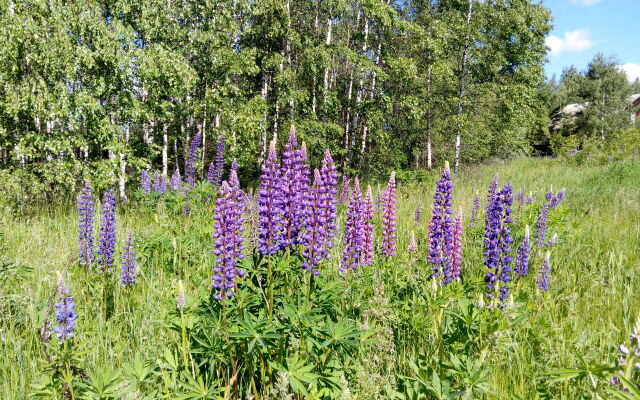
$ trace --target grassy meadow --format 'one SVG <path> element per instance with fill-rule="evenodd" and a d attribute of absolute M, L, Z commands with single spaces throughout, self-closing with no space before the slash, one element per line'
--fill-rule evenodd
<path fill-rule="evenodd" d="M 72 195 L 66 205 L 46 205 L 18 214 L 7 208 L 0 215 L 2 237 L 0 287 L 0 399 L 23 399 L 33 395 L 46 398 L 185 398 L 297 399 L 302 398 L 370 399 L 548 399 L 613 398 L 610 380 L 618 358 L 617 345 L 627 343 L 640 313 L 640 162 L 626 161 L 600 166 L 572 166 L 557 160 L 525 159 L 466 168 L 455 181 L 453 205 L 464 212 L 462 279 L 442 288 L 432 284 L 427 260 L 428 228 L 436 171 L 426 183 L 398 182 L 398 255 L 386 259 L 377 250 L 374 265 L 340 274 L 345 205 L 338 206 L 339 229 L 330 259 L 320 262 L 321 275 L 311 281 L 296 254 L 285 254 L 273 261 L 251 256 L 252 245 L 248 244 L 243 265 L 248 274 L 237 282 L 241 292 L 222 308 L 211 299 L 214 199 L 191 199 L 191 216 L 186 217 L 172 201 L 139 199 L 117 208 L 118 251 L 112 273 L 105 275 L 77 264 L 77 213 Z M 537 290 L 536 281 L 544 250 L 533 245 L 528 276 L 511 280 L 507 308 L 495 311 L 482 306 L 486 268 L 483 264 L 484 209 L 488 183 L 498 172 L 501 186 L 511 180 L 514 190 L 532 191 L 534 203 L 520 208 L 514 197 L 512 233 L 514 255 L 528 223 L 534 239 L 538 216 L 546 191 L 566 189 L 566 200 L 550 212 L 547 238 L 559 236 L 551 251 L 550 291 Z M 43 344 L 41 328 L 53 317 L 45 318 L 55 291 L 57 270 L 62 270 L 71 295 L 75 297 L 77 317 L 76 335 L 62 350 L 54 338 Z M 119 284 L 120 252 L 127 232 L 133 231 L 139 278 L 136 286 L 123 288 Z M 470 229 L 470 213 L 476 189 L 483 200 L 475 227 Z M 181 313 L 175 308 L 178 279 L 183 281 L 188 305 Z M 416 233 L 418 253 L 407 252 L 411 229 Z M 245 237 L 249 243 L 256 232 L 248 216 Z M 380 217 L 376 209 L 376 240 L 379 247 Z M 76 370 L 69 379 L 63 371 L 71 364 Z M 418 207 L 423 211 L 420 223 L 413 218 Z M 96 206 L 96 233 L 100 210 Z M 67 378 L 74 390 L 64 386 Z"/>

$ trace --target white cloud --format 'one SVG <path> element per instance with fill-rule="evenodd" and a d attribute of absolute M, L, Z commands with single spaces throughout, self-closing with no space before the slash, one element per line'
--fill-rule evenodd
<path fill-rule="evenodd" d="M 566 52 L 578 52 L 590 48 L 594 43 L 591 39 L 588 30 L 584 29 L 580 29 L 564 33 L 564 38 L 560 38 L 554 35 L 551 35 L 546 38 L 545 43 L 551 50 L 551 55 L 556 56 Z"/>
<path fill-rule="evenodd" d="M 572 3 L 587 6 L 593 5 L 600 2 L 602 0 L 571 0 Z"/>
<path fill-rule="evenodd" d="M 621 71 L 625 72 L 630 82 L 634 82 L 636 79 L 640 79 L 640 64 L 632 63 L 624 63 L 626 64 L 622 64 L 619 68 Z"/>

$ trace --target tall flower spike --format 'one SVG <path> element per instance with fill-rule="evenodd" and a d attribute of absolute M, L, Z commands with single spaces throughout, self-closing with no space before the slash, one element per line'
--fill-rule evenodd
<path fill-rule="evenodd" d="M 125 246 L 123 250 L 122 258 L 121 277 L 121 286 L 131 286 L 135 285 L 136 281 L 137 266 L 134 247 L 133 242 L 133 233 L 129 232 L 127 240 Z"/>
<path fill-rule="evenodd" d="M 160 175 L 158 171 L 155 171 L 154 174 L 153 184 L 153 188 L 154 192 L 159 193 L 161 193 L 161 186 Z"/>
<path fill-rule="evenodd" d="M 216 171 L 214 162 L 210 162 L 207 173 L 207 180 L 214 186 L 219 186 L 217 185 L 216 184 Z"/>
<path fill-rule="evenodd" d="M 536 245 L 541 248 L 545 242 L 545 238 L 547 227 L 548 216 L 549 210 L 549 204 L 545 203 L 542 208 L 539 215 L 537 223 L 536 238 Z"/>
<path fill-rule="evenodd" d="M 195 182 L 196 168 L 197 156 L 198 150 L 200 146 L 202 137 L 200 133 L 197 133 L 191 141 L 187 160 L 185 169 L 186 181 L 190 189 L 194 188 Z"/>
<path fill-rule="evenodd" d="M 476 191 L 472 209 L 471 212 L 470 227 L 473 228 L 475 227 L 475 222 L 477 218 L 477 214 L 480 208 L 480 197 L 478 192 Z"/>
<path fill-rule="evenodd" d="M 113 190 L 109 190 L 104 193 L 102 203 L 102 211 L 100 227 L 100 232 L 98 248 L 98 261 L 103 273 L 110 272 L 114 260 L 116 240 L 116 202 L 115 193 Z"/>
<path fill-rule="evenodd" d="M 392 172 L 386 189 L 383 195 L 382 227 L 382 254 L 389 256 L 395 256 L 396 252 L 396 189 L 395 172 Z"/>
<path fill-rule="evenodd" d="M 547 247 L 554 247 L 555 244 L 557 240 L 558 235 L 557 234 L 557 233 L 553 235 L 553 236 L 546 244 Z"/>
<path fill-rule="evenodd" d="M 94 218 L 94 208 L 91 184 L 87 180 L 78 198 L 79 226 L 78 231 L 79 249 L 79 256 L 80 264 L 87 266 L 92 264 L 94 260 L 94 244 L 93 240 Z"/>
<path fill-rule="evenodd" d="M 142 170 L 141 175 L 141 187 L 144 193 L 146 194 L 150 194 L 151 192 L 151 181 L 149 176 L 147 170 Z"/>
<path fill-rule="evenodd" d="M 259 244 L 258 249 L 263 255 L 274 254 L 280 250 L 283 237 L 282 217 L 283 213 L 283 200 L 280 188 L 280 167 L 277 161 L 275 146 L 275 142 L 271 141 L 268 157 L 262 170 L 261 180 L 258 199 L 260 228 L 259 229 Z"/>
<path fill-rule="evenodd" d="M 421 218 L 421 207 L 420 205 L 416 208 L 414 217 L 415 223 L 416 227 L 417 226 L 420 224 Z"/>
<path fill-rule="evenodd" d="M 236 266 L 239 260 L 244 258 L 243 251 L 244 247 L 243 242 L 243 214 L 245 207 L 245 196 L 241 189 L 232 187 L 225 180 L 222 184 L 216 203 L 214 219 L 214 232 L 213 236 L 215 246 L 214 253 L 216 259 L 212 281 L 212 286 L 215 292 L 213 296 L 215 300 L 229 299 L 235 294 L 236 277 L 244 277 L 244 271 Z"/>
<path fill-rule="evenodd" d="M 182 186 L 182 179 L 179 170 L 176 168 L 174 172 L 171 177 L 170 184 L 170 188 L 175 191 L 179 191 Z"/>
<path fill-rule="evenodd" d="M 224 167 L 225 151 L 225 145 L 224 136 L 222 136 L 218 142 L 216 147 L 215 166 L 214 171 L 211 182 L 215 186 L 220 186 L 222 180 Z"/>
<path fill-rule="evenodd" d="M 372 190 L 370 185 L 368 184 L 366 198 L 365 196 L 363 207 L 363 220 L 364 228 L 363 240 L 364 238 L 363 247 L 363 265 L 368 266 L 373 266 L 374 250 L 374 227 L 373 223 L 374 213 L 374 208 Z"/>
<path fill-rule="evenodd" d="M 539 270 L 537 282 L 537 287 L 545 291 L 549 290 L 550 278 L 551 267 L 550 258 L 550 253 L 548 250 L 545 255 L 543 263 Z"/>
<path fill-rule="evenodd" d="M 289 139 L 285 147 L 282 159 L 282 170 L 279 190 L 281 191 L 283 198 L 283 246 L 289 246 L 299 243 L 299 232 L 301 227 L 304 211 L 303 203 L 308 189 L 308 169 L 305 171 L 302 151 L 298 149 L 298 144 L 294 127 L 292 124 L 290 132 Z"/>
<path fill-rule="evenodd" d="M 348 269 L 356 269 L 362 263 L 364 246 L 364 204 L 362 199 L 362 195 L 358 178 L 355 178 L 353 189 L 352 189 L 346 214 L 345 231 L 343 242 L 345 246 L 342 260 L 340 270 L 344 271 Z"/>
<path fill-rule="evenodd" d="M 525 193 L 524 189 L 520 189 L 518 192 L 516 197 L 518 202 L 519 207 L 521 207 L 524 205 L 525 201 Z"/>
<path fill-rule="evenodd" d="M 328 248 L 332 248 L 333 244 L 331 239 L 335 236 L 337 228 L 336 224 L 337 210 L 337 199 L 336 199 L 338 180 L 337 179 L 338 174 L 337 169 L 333 161 L 330 151 L 327 149 L 322 163 L 322 167 L 320 171 L 323 188 L 322 192 L 324 205 L 326 207 L 325 228 L 328 239 Z"/>
<path fill-rule="evenodd" d="M 529 225 L 526 225 L 524 238 L 517 250 L 516 256 L 515 269 L 515 273 L 521 276 L 526 276 L 528 272 L 531 245 L 530 236 L 530 230 Z"/>
<path fill-rule="evenodd" d="M 60 271 L 57 271 L 57 281 L 58 301 L 55 305 L 54 315 L 57 321 L 57 325 L 54 330 L 60 340 L 61 343 L 74 337 L 76 333 L 74 332 L 76 323 L 77 316 L 75 312 L 75 302 L 73 296 L 69 296 L 69 292 L 65 282 Z"/>
<path fill-rule="evenodd" d="M 432 217 L 429 227 L 429 254 L 428 261 L 431 265 L 433 279 L 442 279 L 443 283 L 447 284 L 453 280 L 454 276 L 452 266 L 452 259 L 454 244 L 454 223 L 452 215 L 453 186 L 449 164 L 446 162 L 440 179 L 436 184 L 436 189 L 433 196 L 434 200 L 432 211 Z"/>
<path fill-rule="evenodd" d="M 487 297 L 493 301 L 499 300 L 499 307 L 504 307 L 504 302 L 508 297 L 508 284 L 511 279 L 511 245 L 513 241 L 510 230 L 511 218 L 511 207 L 513 199 L 511 186 L 509 182 L 499 191 L 495 190 L 497 186 L 497 179 L 493 180 L 489 190 L 484 241 L 484 251 L 485 265 L 489 268 L 485 279 L 487 292 Z M 496 300 L 496 291 L 500 293 Z"/>
<path fill-rule="evenodd" d="M 329 257 L 328 237 L 326 233 L 326 225 L 325 223 L 328 212 L 328 203 L 325 197 L 325 188 L 322 181 L 322 177 L 319 170 L 315 168 L 313 185 L 307 194 L 304 202 L 305 210 L 303 223 L 304 229 L 301 233 L 301 240 L 305 247 L 302 253 L 304 261 L 301 268 L 316 275 L 319 275 L 318 265 L 321 260 Z"/>
<path fill-rule="evenodd" d="M 343 174 L 342 177 L 340 195 L 339 202 L 340 204 L 344 204 L 346 202 L 349 195 L 349 183 L 351 181 L 347 178 L 346 174 Z"/>
<path fill-rule="evenodd" d="M 418 249 L 414 231 L 412 230 L 410 234 L 410 238 L 409 243 L 407 249 L 410 253 L 416 253 Z"/>
<path fill-rule="evenodd" d="M 167 180 L 166 176 L 161 176 L 160 181 L 160 193 L 165 193 L 167 189 Z"/>
<path fill-rule="evenodd" d="M 462 233 L 463 229 L 462 218 L 462 208 L 460 207 L 454 221 L 453 240 L 453 248 L 451 258 L 452 262 L 451 273 L 451 279 L 454 280 L 459 279 L 461 270 L 462 262 Z"/>
<path fill-rule="evenodd" d="M 533 195 L 531 190 L 529 193 L 529 195 L 525 203 L 527 205 L 532 204 L 533 202 Z"/>
<path fill-rule="evenodd" d="M 186 304 L 185 293 L 184 285 L 182 280 L 178 280 L 177 292 L 176 301 L 176 305 L 179 310 L 183 310 L 184 309 Z"/>

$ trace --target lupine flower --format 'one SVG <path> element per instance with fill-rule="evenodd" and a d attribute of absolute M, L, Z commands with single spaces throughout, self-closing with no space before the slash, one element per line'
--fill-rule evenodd
<path fill-rule="evenodd" d="M 330 239 L 328 241 L 328 248 L 332 248 L 333 244 L 331 238 L 335 236 L 337 229 L 336 223 L 337 211 L 337 199 L 336 199 L 338 180 L 337 179 L 338 174 L 337 169 L 333 161 L 330 151 L 327 148 L 320 172 L 322 180 L 323 190 L 323 198 L 327 208 L 325 224 L 325 228 L 327 235 Z"/>
<path fill-rule="evenodd" d="M 416 227 L 419 224 L 421 220 L 421 207 L 420 205 L 416 208 L 414 218 Z"/>
<path fill-rule="evenodd" d="M 452 256 L 454 237 L 454 223 L 452 215 L 453 184 L 451 180 L 451 174 L 448 162 L 446 162 L 440 179 L 436 184 L 436 189 L 433 196 L 434 200 L 432 211 L 432 218 L 429 225 L 429 252 L 428 261 L 432 266 L 432 273 L 431 278 L 436 279 L 442 279 L 446 285 L 453 280 L 452 265 Z"/>
<path fill-rule="evenodd" d="M 621 355 L 618 362 L 619 369 L 617 372 L 618 376 L 615 376 L 610 379 L 610 383 L 621 391 L 630 393 L 629 389 L 622 385 L 620 377 L 622 377 L 630 381 L 633 379 L 634 371 L 640 369 L 640 364 L 639 360 L 640 356 L 640 319 L 638 319 L 630 336 L 630 348 L 622 344 L 619 345 L 618 349 Z"/>
<path fill-rule="evenodd" d="M 316 275 L 319 275 L 318 265 L 321 260 L 329 257 L 329 238 L 326 233 L 326 220 L 329 213 L 330 203 L 327 199 L 325 188 L 320 171 L 315 168 L 313 185 L 306 195 L 304 203 L 304 210 L 305 212 L 303 222 L 304 229 L 301 233 L 301 240 L 305 247 L 302 253 L 304 261 L 301 268 Z"/>
<path fill-rule="evenodd" d="M 480 208 L 480 197 L 478 192 L 476 191 L 472 209 L 471 212 L 470 227 L 474 229 L 476 218 L 477 218 L 477 214 Z"/>
<path fill-rule="evenodd" d="M 346 202 L 349 195 L 349 185 L 350 181 L 347 177 L 345 173 L 342 176 L 341 188 L 339 202 L 340 204 L 344 204 Z"/>
<path fill-rule="evenodd" d="M 115 253 L 116 237 L 116 200 L 115 193 L 113 190 L 109 190 L 104 193 L 102 203 L 102 211 L 100 227 L 100 233 L 98 247 L 98 263 L 101 267 L 103 272 L 110 272 L 112 266 Z"/>
<path fill-rule="evenodd" d="M 243 213 L 245 209 L 243 190 L 230 186 L 225 180 L 222 184 L 216 204 L 214 219 L 214 237 L 216 259 L 212 286 L 216 292 L 213 296 L 217 301 L 234 296 L 234 289 L 236 285 L 236 276 L 243 277 L 245 272 L 237 266 L 237 261 L 244 258 L 243 252 Z"/>
<path fill-rule="evenodd" d="M 153 188 L 154 192 L 159 193 L 161 193 L 161 188 L 160 175 L 158 171 L 155 171 L 154 174 L 153 184 Z"/>
<path fill-rule="evenodd" d="M 367 190 L 367 194 L 364 200 L 363 207 L 363 222 L 364 226 L 363 245 L 363 265 L 368 266 L 373 266 L 374 248 L 374 224 L 373 226 L 374 211 L 373 198 L 371 186 L 368 184 Z"/>
<path fill-rule="evenodd" d="M 179 191 L 182 186 L 182 179 L 179 170 L 176 168 L 174 172 L 171 177 L 170 184 L 170 188 L 175 191 Z"/>
<path fill-rule="evenodd" d="M 532 191 L 530 191 L 529 196 L 526 201 L 525 204 L 528 205 L 533 203 L 533 198 Z"/>
<path fill-rule="evenodd" d="M 549 207 L 548 203 L 545 203 L 542 208 L 539 215 L 537 223 L 536 240 L 536 245 L 541 248 L 545 242 L 545 237 L 547 226 Z"/>
<path fill-rule="evenodd" d="M 91 186 L 89 181 L 87 181 L 78 198 L 79 224 L 78 235 L 79 233 L 79 244 L 80 248 L 79 255 L 80 264 L 87 266 L 92 264 L 94 260 L 94 244 L 93 239 L 94 217 L 94 206 Z"/>
<path fill-rule="evenodd" d="M 345 231 L 343 242 L 345 246 L 343 253 L 343 257 L 340 269 L 342 271 L 349 269 L 356 269 L 362 262 L 364 246 L 364 204 L 362 199 L 362 195 L 358 178 L 356 176 L 347 208 L 346 216 Z"/>
<path fill-rule="evenodd" d="M 178 282 L 177 292 L 176 303 L 177 307 L 180 311 L 184 309 L 186 304 L 185 297 L 185 291 L 184 287 L 183 282 L 184 281 L 180 280 Z"/>
<path fill-rule="evenodd" d="M 283 246 L 289 246 L 299 243 L 298 237 L 305 211 L 303 204 L 307 195 L 308 189 L 308 177 L 309 169 L 306 163 L 306 145 L 304 153 L 296 147 L 298 146 L 294 125 L 292 125 L 288 142 L 286 144 L 282 159 L 282 169 L 279 189 L 282 194 L 283 208 Z"/>
<path fill-rule="evenodd" d="M 548 201 L 548 202 L 552 200 L 554 196 L 554 193 L 552 189 L 551 189 L 546 193 L 545 198 L 545 200 Z"/>
<path fill-rule="evenodd" d="M 414 231 L 412 230 L 410 234 L 410 238 L 409 243 L 407 249 L 410 253 L 416 253 L 418 249 Z"/>
<path fill-rule="evenodd" d="M 561 190 L 553 196 L 549 202 L 549 207 L 550 209 L 554 209 L 559 205 L 561 204 L 564 198 L 564 190 Z"/>
<path fill-rule="evenodd" d="M 521 207 L 524 205 L 525 199 L 525 194 L 524 189 L 520 189 L 518 192 L 516 197 L 518 202 L 519 207 Z"/>
<path fill-rule="evenodd" d="M 200 133 L 197 133 L 192 140 L 190 145 L 188 157 L 186 164 L 185 171 L 186 177 L 186 181 L 190 189 L 194 188 L 196 171 L 197 153 L 200 146 L 202 137 Z"/>
<path fill-rule="evenodd" d="M 207 179 L 212 185 L 217 186 L 219 186 L 215 184 L 216 180 L 216 171 L 214 162 L 210 162 L 207 174 Z"/>
<path fill-rule="evenodd" d="M 262 173 L 258 200 L 260 225 L 259 246 L 259 250 L 263 255 L 274 254 L 280 250 L 283 239 L 283 228 L 282 224 L 283 202 L 282 193 L 280 189 L 280 167 L 277 161 L 275 146 L 275 142 L 271 141 L 268 157 L 262 169 Z"/>
<path fill-rule="evenodd" d="M 185 187 L 183 191 L 184 198 L 183 213 L 186 217 L 189 217 L 190 215 L 191 210 L 190 205 L 190 192 L 188 187 Z"/>
<path fill-rule="evenodd" d="M 383 195 L 382 227 L 382 254 L 389 256 L 395 256 L 396 252 L 396 189 L 395 172 L 392 172 L 386 189 Z"/>
<path fill-rule="evenodd" d="M 461 270 L 462 260 L 462 232 L 463 228 L 462 221 L 462 210 L 463 209 L 459 208 L 458 213 L 454 221 L 453 230 L 453 246 L 451 258 L 452 262 L 451 271 L 451 279 L 454 280 L 459 279 L 460 274 Z"/>
<path fill-rule="evenodd" d="M 149 176 L 147 170 L 142 170 L 141 175 L 141 187 L 144 193 L 146 194 L 150 194 L 151 192 L 151 181 Z"/>
<path fill-rule="evenodd" d="M 54 314 L 57 321 L 57 325 L 54 330 L 60 340 L 60 343 L 70 339 L 76 335 L 74 331 L 76 323 L 77 316 L 75 312 L 75 302 L 73 296 L 69 296 L 69 292 L 65 282 L 60 271 L 57 271 L 57 277 L 58 301 L 55 305 L 56 308 Z"/>
<path fill-rule="evenodd" d="M 553 247 L 555 244 L 557 240 L 557 232 L 546 244 L 547 247 Z"/>
<path fill-rule="evenodd" d="M 504 308 L 504 302 L 508 297 L 508 284 L 511 279 L 511 271 L 510 264 L 512 260 L 511 253 L 511 247 L 512 239 L 509 226 L 512 222 L 511 214 L 512 196 L 512 190 L 509 182 L 499 192 L 497 188 L 497 175 L 490 185 L 488 198 L 486 222 L 484 241 L 484 251 L 485 265 L 489 268 L 485 279 L 487 292 L 486 296 L 495 301 L 495 292 L 499 289 L 499 306 Z"/>
<path fill-rule="evenodd" d="M 517 250 L 516 256 L 515 267 L 515 273 L 521 276 L 526 276 L 528 272 L 529 261 L 530 255 L 531 246 L 530 235 L 530 230 L 529 225 L 526 225 L 524 238 Z"/>
<path fill-rule="evenodd" d="M 537 282 L 537 287 L 545 291 L 549 290 L 550 276 L 551 269 L 550 258 L 550 253 L 548 250 L 545 255 L 543 264 L 539 271 Z"/>
<path fill-rule="evenodd" d="M 131 286 L 135 285 L 136 281 L 136 272 L 137 266 L 134 247 L 133 242 L 133 233 L 129 232 L 128 236 L 127 241 L 123 250 L 122 258 L 121 277 L 121 286 Z"/>
<path fill-rule="evenodd" d="M 224 137 L 221 137 L 217 144 L 216 149 L 215 163 L 214 172 L 211 180 L 209 181 L 215 186 L 219 186 L 222 180 L 223 174 L 225 154 L 225 144 Z"/>

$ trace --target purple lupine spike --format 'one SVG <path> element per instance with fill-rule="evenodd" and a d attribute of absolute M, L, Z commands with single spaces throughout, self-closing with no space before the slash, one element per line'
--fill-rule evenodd
<path fill-rule="evenodd" d="M 557 236 L 557 232 L 545 245 L 548 247 L 554 247 L 557 240 L 558 234 Z"/>
<path fill-rule="evenodd" d="M 525 193 L 524 189 L 520 189 L 517 194 L 516 196 L 519 207 L 521 207 L 524 205 L 525 199 Z"/>
<path fill-rule="evenodd" d="M 170 188 L 175 191 L 179 191 L 182 186 L 182 179 L 179 170 L 176 168 L 174 172 L 171 177 L 170 184 Z"/>
<path fill-rule="evenodd" d="M 480 208 L 480 197 L 478 192 L 476 191 L 474 200 L 471 212 L 470 227 L 473 228 L 475 227 L 475 222 L 477 218 L 477 214 Z"/>
<path fill-rule="evenodd" d="M 331 239 L 335 236 L 337 229 L 336 223 L 337 211 L 337 199 L 336 199 L 338 180 L 338 176 L 337 169 L 332 158 L 330 151 L 325 149 L 325 155 L 320 172 L 322 180 L 323 190 L 323 199 L 326 209 L 325 226 L 325 230 L 328 237 L 328 248 L 332 248 L 333 244 Z"/>
<path fill-rule="evenodd" d="M 410 253 L 416 253 L 418 249 L 414 231 L 412 230 L 410 234 L 410 238 L 409 243 L 407 249 Z"/>
<path fill-rule="evenodd" d="M 295 240 L 295 244 L 302 244 L 302 241 L 300 237 L 300 233 L 305 215 L 305 207 L 304 202 L 308 195 L 310 188 L 310 167 L 308 159 L 306 143 L 303 141 L 301 145 L 300 154 L 300 165 L 299 163 L 300 170 L 297 182 L 296 204 L 297 208 L 295 211 L 296 219 L 299 225 L 293 236 Z"/>
<path fill-rule="evenodd" d="M 554 195 L 549 202 L 549 207 L 550 209 L 554 209 L 559 205 L 561 204 L 564 199 L 564 195 L 565 195 L 564 189 Z"/>
<path fill-rule="evenodd" d="M 554 194 L 553 189 L 551 189 L 546 193 L 545 198 L 545 200 L 548 202 L 552 200 L 554 198 Z"/>
<path fill-rule="evenodd" d="M 186 304 L 185 291 L 183 283 L 183 281 L 179 279 L 178 283 L 176 301 L 176 305 L 177 309 L 182 310 L 185 308 Z"/>
<path fill-rule="evenodd" d="M 259 245 L 258 249 L 263 255 L 274 254 L 278 252 L 282 247 L 283 235 L 282 219 L 283 209 L 283 200 L 280 185 L 281 176 L 275 148 L 275 142 L 271 141 L 268 157 L 262 170 L 258 201 L 260 226 Z"/>
<path fill-rule="evenodd" d="M 214 232 L 213 236 L 215 244 L 214 252 L 216 259 L 212 281 L 212 286 L 216 292 L 213 296 L 215 300 L 230 299 L 234 294 L 237 283 L 236 277 L 244 277 L 244 271 L 237 267 L 238 260 L 244 259 L 243 248 L 243 224 L 244 220 L 243 215 L 245 208 L 245 196 L 242 190 L 231 186 L 225 180 L 221 186 L 216 203 L 214 219 Z"/>
<path fill-rule="evenodd" d="M 453 230 L 453 247 L 451 255 L 451 280 L 455 280 L 459 279 L 461 270 L 462 262 L 462 234 L 463 230 L 462 217 L 462 210 L 460 207 L 454 221 Z"/>
<path fill-rule="evenodd" d="M 343 241 L 345 247 L 343 251 L 343 256 L 340 269 L 342 271 L 349 269 L 356 269 L 362 263 L 364 239 L 364 217 L 363 219 L 364 210 L 361 190 L 358 178 L 356 176 L 346 212 L 345 233 Z"/>
<path fill-rule="evenodd" d="M 349 185 L 350 181 L 345 174 L 342 175 L 341 188 L 340 193 L 339 204 L 344 204 L 347 200 L 349 196 Z"/>
<path fill-rule="evenodd" d="M 164 193 L 167 191 L 167 180 L 166 176 L 163 175 L 161 178 L 160 187 L 161 191 L 159 192 Z"/>
<path fill-rule="evenodd" d="M 135 285 L 136 281 L 136 273 L 137 266 L 135 253 L 133 241 L 133 233 L 129 232 L 125 246 L 123 250 L 122 258 L 121 275 L 121 286 L 131 286 Z"/>
<path fill-rule="evenodd" d="M 58 337 L 61 345 L 65 341 L 70 339 L 76 335 L 75 328 L 77 316 L 75 312 L 75 304 L 74 297 L 69 295 L 69 291 L 60 271 L 57 271 L 57 281 L 58 301 L 55 305 L 54 315 L 57 321 L 57 324 L 54 330 Z"/>
<path fill-rule="evenodd" d="M 215 186 L 220 186 L 222 180 L 224 167 L 225 151 L 225 141 L 223 135 L 218 142 L 216 147 L 215 164 L 214 171 L 211 183 Z"/>
<path fill-rule="evenodd" d="M 415 224 L 417 227 L 420 223 L 421 219 L 421 207 L 420 205 L 416 208 L 414 218 Z"/>
<path fill-rule="evenodd" d="M 504 307 L 504 302 L 508 297 L 508 284 L 511 279 L 511 271 L 510 264 L 512 260 L 511 253 L 511 244 L 513 240 L 510 233 L 511 215 L 511 207 L 513 199 L 511 186 L 509 182 L 500 191 L 494 190 L 493 182 L 497 188 L 497 179 L 493 180 L 489 192 L 484 240 L 484 251 L 485 265 L 489 268 L 485 279 L 487 291 L 486 295 L 492 300 L 499 300 L 499 307 Z M 499 291 L 499 298 L 495 298 L 496 289 Z"/>
<path fill-rule="evenodd" d="M 98 248 L 98 261 L 103 273 L 111 272 L 111 268 L 114 260 L 116 240 L 116 201 L 115 192 L 112 190 L 108 190 L 103 194 L 102 206 L 102 210 Z"/>
<path fill-rule="evenodd" d="M 214 162 L 210 162 L 207 174 L 207 179 L 212 185 L 217 186 L 215 182 L 216 182 L 216 171 Z"/>
<path fill-rule="evenodd" d="M 515 267 L 515 273 L 521 276 L 526 276 L 528 272 L 529 261 L 530 257 L 531 246 L 530 235 L 530 230 L 529 225 L 526 225 L 524 238 L 517 250 L 516 256 Z"/>
<path fill-rule="evenodd" d="M 190 189 L 194 188 L 195 183 L 196 169 L 197 156 L 198 150 L 201 144 L 201 140 L 202 136 L 201 133 L 197 133 L 191 141 L 187 160 L 185 170 L 186 181 Z"/>
<path fill-rule="evenodd" d="M 298 144 L 294 127 L 292 124 L 289 139 L 284 149 L 282 160 L 282 169 L 279 189 L 283 197 L 283 246 L 289 246 L 299 243 L 299 233 L 304 215 L 304 210 L 303 203 L 307 194 L 308 188 L 308 167 L 304 166 L 306 160 L 303 161 L 303 155 L 301 150 L 297 149 Z"/>
<path fill-rule="evenodd" d="M 525 204 L 528 205 L 533 203 L 533 195 L 531 190 L 529 193 L 528 199 L 527 197 Z"/>
<path fill-rule="evenodd" d="M 382 254 L 389 256 L 395 256 L 396 252 L 396 190 L 395 171 L 392 172 L 386 189 L 383 195 L 382 227 Z"/>
<path fill-rule="evenodd" d="M 542 208 L 539 215 L 537 223 L 536 240 L 536 245 L 541 248 L 545 242 L 545 236 L 547 228 L 548 217 L 549 209 L 549 204 L 545 203 Z"/>
<path fill-rule="evenodd" d="M 91 184 L 87 180 L 78 198 L 79 226 L 78 231 L 79 249 L 79 256 L 80 264 L 86 266 L 91 265 L 94 260 L 94 244 L 93 240 L 94 218 L 94 208 Z"/>
<path fill-rule="evenodd" d="M 328 237 L 326 233 L 326 227 L 325 222 L 328 211 L 328 203 L 325 198 L 325 187 L 322 181 L 322 177 L 319 170 L 315 168 L 313 185 L 307 193 L 304 204 L 305 213 L 303 223 L 304 229 L 301 233 L 301 242 L 305 247 L 302 254 L 304 260 L 302 268 L 315 275 L 321 274 L 318 268 L 319 261 L 329 257 Z"/>
<path fill-rule="evenodd" d="M 141 187 L 144 193 L 146 194 L 150 194 L 151 192 L 151 181 L 149 176 L 147 170 L 142 170 L 141 175 Z"/>
<path fill-rule="evenodd" d="M 441 279 L 444 284 L 451 282 L 454 278 L 452 267 L 452 259 L 454 244 L 454 222 L 452 216 L 453 184 L 451 180 L 451 174 L 449 165 L 447 161 L 443 170 L 440 180 L 437 181 L 435 192 L 433 196 L 434 200 L 432 211 L 432 218 L 429 227 L 429 254 L 428 261 L 432 266 L 432 273 L 431 277 L 434 279 Z"/>
<path fill-rule="evenodd" d="M 235 171 L 237 176 L 238 167 L 238 163 L 236 158 L 234 157 L 232 161 L 231 167 L 230 169 L 230 173 L 231 175 L 231 171 Z"/>
<path fill-rule="evenodd" d="M 153 184 L 153 191 L 157 193 L 161 193 L 161 186 L 160 175 L 158 171 L 155 171 L 154 173 Z"/>
<path fill-rule="evenodd" d="M 537 287 L 545 291 L 549 290 L 550 278 L 551 268 L 550 257 L 550 253 L 548 250 L 545 255 L 543 263 L 539 270 L 537 281 Z"/>
<path fill-rule="evenodd" d="M 364 226 L 363 241 L 363 265 L 368 266 L 373 266 L 374 250 L 374 227 L 373 223 L 374 213 L 374 208 L 372 190 L 370 184 L 367 187 L 367 193 L 363 205 L 363 222 Z"/>

